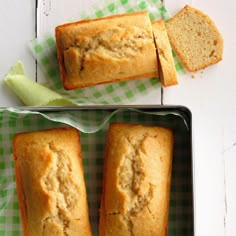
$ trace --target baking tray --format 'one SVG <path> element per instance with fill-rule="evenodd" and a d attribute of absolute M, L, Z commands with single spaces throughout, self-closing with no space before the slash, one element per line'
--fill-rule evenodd
<path fill-rule="evenodd" d="M 110 105 L 100 106 L 64 107 L 30 107 L 0 108 L 0 187 L 0 235 L 22 235 L 21 224 L 15 185 L 15 179 L 13 169 L 12 151 L 11 144 L 13 135 L 17 132 L 38 130 L 69 125 L 74 126 L 81 130 L 81 140 L 84 170 L 90 211 L 90 219 L 92 223 L 93 235 L 98 235 L 98 210 L 100 205 L 100 201 L 102 186 L 104 152 L 107 130 L 110 122 L 119 122 L 138 123 L 146 125 L 156 125 L 168 127 L 173 129 L 175 139 L 170 204 L 169 216 L 168 235 L 194 235 L 194 194 L 193 169 L 194 171 L 192 148 L 192 119 L 190 110 L 182 106 L 151 106 L 147 105 L 141 106 L 135 105 L 131 106 L 125 105 L 121 105 L 114 106 Z"/>

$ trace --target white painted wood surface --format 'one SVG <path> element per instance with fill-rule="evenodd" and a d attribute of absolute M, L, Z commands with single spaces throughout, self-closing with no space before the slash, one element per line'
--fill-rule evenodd
<path fill-rule="evenodd" d="M 9 70 L 11 66 L 15 64 L 17 60 L 22 60 L 25 66 L 27 73 L 30 78 L 35 78 L 35 62 L 32 57 L 28 49 L 27 43 L 34 37 L 35 33 L 35 1 L 27 0 L 12 0 L 10 1 L 1 1 L 0 12 L 0 78 L 0 106 L 23 105 L 17 98 L 9 89 L 4 86 L 2 78 Z"/>
<path fill-rule="evenodd" d="M 202 72 L 194 74 L 194 80 L 190 74 L 179 76 L 179 86 L 164 89 L 164 104 L 185 105 L 192 111 L 193 117 L 194 166 L 195 198 L 195 228 L 197 236 L 232 236 L 236 235 L 236 130 L 236 79 L 233 72 L 236 65 L 235 59 L 236 51 L 236 33 L 235 29 L 236 21 L 236 3 L 232 0 L 225 2 L 218 0 L 201 1 L 197 0 L 165 0 L 165 4 L 168 10 L 173 14 L 186 4 L 190 3 L 210 15 L 222 33 L 225 41 L 224 60 L 218 64 L 206 69 Z M 0 90 L 0 106 L 8 106 L 19 105 L 22 103 L 2 84 L 2 79 L 11 66 L 18 60 L 23 61 L 28 76 L 34 80 L 36 71 L 35 62 L 26 45 L 35 35 L 35 1 L 29 0 L 12 0 L 2 2 L 0 9 L 0 30 L 1 34 L 0 41 L 0 79 L 1 83 Z M 78 10 L 87 8 L 96 1 L 71 0 L 67 1 L 59 0 L 39 0 L 39 4 L 45 3 L 48 12 L 47 22 L 52 22 L 46 24 L 43 18 L 38 19 L 38 35 L 52 28 L 54 23 L 58 23 L 69 20 L 65 12 L 70 12 L 74 16 Z M 136 103 L 151 104 L 158 103 L 159 100 L 154 93 L 141 99 Z M 65 6 L 72 9 L 65 11 Z"/>
<path fill-rule="evenodd" d="M 206 69 L 202 72 L 195 74 L 193 80 L 190 75 L 180 77 L 180 84 L 178 89 L 173 88 L 169 88 L 164 91 L 164 104 L 175 103 L 188 106 L 192 110 L 193 118 L 194 145 L 195 159 L 194 157 L 195 171 L 196 235 L 224 235 L 231 236 L 236 235 L 236 204 L 234 200 L 236 199 L 236 176 L 235 172 L 236 168 L 236 128 L 235 124 L 236 116 L 236 83 L 234 73 L 236 63 L 235 59 L 236 51 L 236 33 L 235 29 L 236 21 L 236 14 L 235 16 L 236 4 L 234 1 L 227 1 L 227 3 L 219 0 L 211 0 L 205 1 L 193 0 L 192 4 L 206 13 L 213 19 L 223 35 L 225 43 L 224 52 L 224 58 L 222 62 Z M 167 8 L 172 10 L 174 14 L 177 10 L 173 0 L 168 0 L 166 3 Z"/>

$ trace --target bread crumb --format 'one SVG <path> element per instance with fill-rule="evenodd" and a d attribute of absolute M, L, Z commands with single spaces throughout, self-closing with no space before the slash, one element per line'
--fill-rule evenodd
<path fill-rule="evenodd" d="M 180 11 L 171 19 L 166 24 L 168 35 L 172 46 L 187 69 L 192 72 L 198 71 L 222 60 L 223 50 L 223 38 L 221 34 L 214 23 L 209 16 L 202 12 L 188 5 L 187 5 Z"/>

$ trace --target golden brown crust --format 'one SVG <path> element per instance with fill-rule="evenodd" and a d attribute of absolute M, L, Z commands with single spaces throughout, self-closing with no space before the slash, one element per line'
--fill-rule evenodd
<path fill-rule="evenodd" d="M 23 230 L 24 235 L 79 235 L 92 235 L 89 220 L 85 186 L 83 172 L 81 152 L 79 134 L 77 130 L 73 128 L 58 128 L 56 129 L 16 134 L 13 141 L 13 148 L 15 167 L 17 191 L 21 213 Z"/>
<path fill-rule="evenodd" d="M 103 189 L 100 212 L 99 232 L 101 236 L 108 235 L 130 235 L 158 235 L 162 236 L 166 235 L 168 220 L 168 215 L 170 188 L 172 162 L 173 142 L 173 134 L 171 130 L 166 128 L 120 123 L 114 123 L 110 125 L 107 139 L 105 165 L 104 163 L 104 170 Z"/>
<path fill-rule="evenodd" d="M 158 77 L 158 66 L 156 60 L 156 53 L 154 44 L 150 19 L 147 12 L 137 12 L 134 13 L 115 15 L 107 17 L 89 20 L 85 20 L 58 26 L 55 31 L 56 38 L 57 52 L 61 76 L 64 88 L 69 90 L 79 88 L 100 84 L 149 77 Z"/>
<path fill-rule="evenodd" d="M 188 70 L 192 72 L 200 70 L 205 68 L 218 62 L 222 60 L 223 52 L 223 37 L 210 17 L 201 11 L 190 6 L 187 5 L 181 10 L 172 18 L 166 23 L 167 32 L 172 46 L 183 63 Z"/>
<path fill-rule="evenodd" d="M 161 67 L 159 70 L 159 74 L 163 74 L 160 76 L 162 85 L 166 87 L 167 86 L 177 85 L 178 83 L 176 71 L 172 53 L 172 51 L 167 33 L 166 29 L 165 24 L 162 19 L 158 21 L 152 22 L 152 26 L 154 35 L 155 42 L 157 50 L 158 58 L 160 62 Z"/>
<path fill-rule="evenodd" d="M 15 162 L 15 175 L 16 179 L 17 193 L 20 209 L 21 220 L 22 224 L 23 235 L 26 236 L 28 236 L 29 235 L 27 230 L 28 226 L 27 225 L 27 221 L 24 219 L 27 219 L 25 203 L 25 201 L 23 193 L 22 184 L 19 169 L 18 162 Z M 14 155 L 14 161 L 16 157 Z"/>

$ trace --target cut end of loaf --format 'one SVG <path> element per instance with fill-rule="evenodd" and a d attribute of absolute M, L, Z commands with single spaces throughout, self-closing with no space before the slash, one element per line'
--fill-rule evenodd
<path fill-rule="evenodd" d="M 187 69 L 192 72 L 200 70 L 205 68 L 222 60 L 223 50 L 223 39 L 221 34 L 214 23 L 209 16 L 202 12 L 188 5 L 186 5 L 183 9 L 174 16 L 170 21 L 166 23 L 167 32 L 172 46 Z"/>

